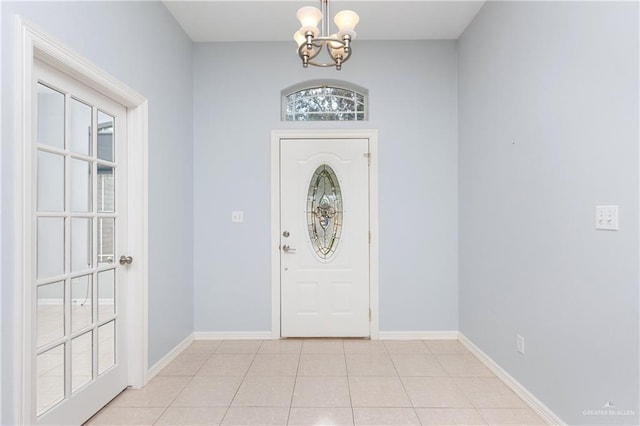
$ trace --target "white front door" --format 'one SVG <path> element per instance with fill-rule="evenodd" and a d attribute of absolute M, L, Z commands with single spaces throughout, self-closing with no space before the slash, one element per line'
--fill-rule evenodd
<path fill-rule="evenodd" d="M 281 333 L 282 337 L 365 337 L 369 336 L 369 146 L 369 139 L 280 139 L 280 221 Z"/>
<path fill-rule="evenodd" d="M 27 285 L 31 286 L 30 320 L 31 326 L 31 424 L 81 424 L 127 386 L 127 371 L 124 299 L 128 264 L 120 265 L 119 256 L 126 253 L 127 214 L 126 137 L 126 108 L 40 61 L 35 61 L 33 134 L 32 149 L 32 215 L 31 270 Z"/>

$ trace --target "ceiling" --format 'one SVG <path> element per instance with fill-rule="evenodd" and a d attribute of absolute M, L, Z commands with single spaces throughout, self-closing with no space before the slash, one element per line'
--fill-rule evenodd
<path fill-rule="evenodd" d="M 273 41 L 292 41 L 293 33 L 298 30 L 300 25 L 296 17 L 296 12 L 300 7 L 308 5 L 320 8 L 320 0 L 281 0 L 277 1 L 223 0 L 193 1 L 183 0 L 162 1 L 194 42 Z M 417 0 L 408 1 L 370 0 L 331 0 L 329 4 L 331 17 L 341 9 L 352 9 L 360 15 L 360 22 L 356 29 L 359 40 L 413 40 L 436 39 L 457 39 L 473 19 L 485 1 L 459 1 L 455 0 L 441 1 Z"/>

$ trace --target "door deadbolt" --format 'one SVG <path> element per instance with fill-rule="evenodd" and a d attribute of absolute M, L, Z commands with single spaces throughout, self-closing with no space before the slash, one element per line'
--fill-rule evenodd
<path fill-rule="evenodd" d="M 288 238 L 290 235 L 289 231 L 284 231 L 282 235 L 284 236 L 282 237 Z"/>

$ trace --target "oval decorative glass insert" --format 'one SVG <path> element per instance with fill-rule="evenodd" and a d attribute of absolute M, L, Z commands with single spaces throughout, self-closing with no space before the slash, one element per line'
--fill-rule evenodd
<path fill-rule="evenodd" d="M 342 229 L 343 205 L 341 190 L 336 174 L 328 164 L 322 164 L 317 168 L 312 177 L 309 187 L 307 201 L 307 220 L 309 235 L 313 249 L 321 259 L 329 259 L 335 252 L 339 243 Z"/>

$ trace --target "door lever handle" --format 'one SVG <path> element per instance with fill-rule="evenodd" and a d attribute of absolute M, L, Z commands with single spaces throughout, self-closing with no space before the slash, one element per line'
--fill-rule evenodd
<path fill-rule="evenodd" d="M 289 253 L 297 252 L 296 251 L 296 249 L 291 247 L 288 245 L 283 245 L 282 248 L 283 251 Z"/>
<path fill-rule="evenodd" d="M 119 260 L 119 262 L 121 265 L 130 264 L 133 262 L 133 258 L 130 256 L 128 256 L 122 255 Z"/>

